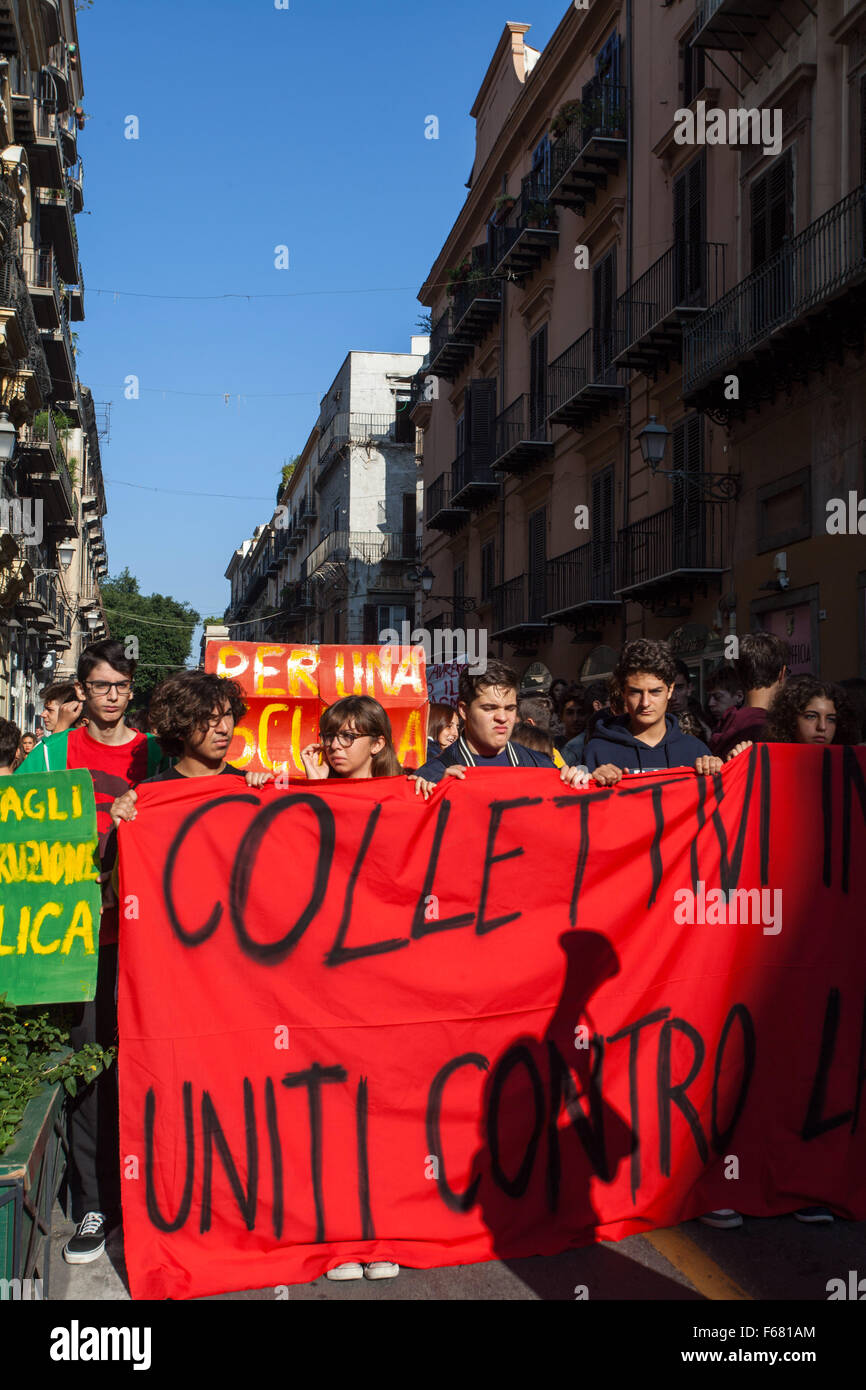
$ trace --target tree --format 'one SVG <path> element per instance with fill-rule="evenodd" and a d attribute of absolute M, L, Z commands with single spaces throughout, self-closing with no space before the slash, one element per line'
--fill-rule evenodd
<path fill-rule="evenodd" d="M 134 704 L 139 707 L 146 705 L 156 684 L 174 671 L 183 668 L 189 655 L 194 628 L 200 621 L 200 616 L 190 605 L 160 594 L 143 595 L 137 580 L 126 567 L 120 574 L 101 585 L 101 596 L 112 637 L 120 642 L 139 663 L 136 671 Z"/>

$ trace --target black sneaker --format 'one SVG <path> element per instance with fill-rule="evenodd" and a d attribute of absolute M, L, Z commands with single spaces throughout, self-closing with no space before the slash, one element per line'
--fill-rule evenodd
<path fill-rule="evenodd" d="M 78 1225 L 77 1230 L 64 1247 L 63 1256 L 66 1262 L 72 1264 L 82 1264 L 92 1262 L 102 1255 L 105 1248 L 106 1220 L 102 1213 L 89 1211 Z"/>

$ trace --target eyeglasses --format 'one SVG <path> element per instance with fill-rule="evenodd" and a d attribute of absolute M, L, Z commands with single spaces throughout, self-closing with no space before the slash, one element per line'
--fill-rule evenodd
<path fill-rule="evenodd" d="M 124 695 L 130 692 L 132 688 L 132 684 L 129 680 L 116 682 L 99 681 L 85 682 L 86 687 L 93 695 L 102 696 L 108 694 L 113 689 L 117 691 L 119 695 Z"/>
<path fill-rule="evenodd" d="M 325 734 L 321 736 L 321 741 L 324 747 L 329 747 L 336 743 L 343 748 L 347 748 L 351 747 L 355 740 L 366 737 L 371 737 L 373 736 L 361 733 L 354 733 L 346 731 L 341 731 L 334 734 Z"/>

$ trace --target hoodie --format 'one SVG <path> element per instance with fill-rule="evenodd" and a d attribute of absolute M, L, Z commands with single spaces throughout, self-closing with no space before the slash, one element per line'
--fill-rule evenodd
<path fill-rule="evenodd" d="M 627 716 L 603 715 L 598 721 L 592 736 L 585 746 L 584 761 L 590 772 L 604 764 L 611 763 L 625 771 L 636 772 L 677 767 L 693 767 L 698 757 L 710 753 L 705 744 L 695 737 L 682 733 L 674 716 L 668 713 L 666 717 L 667 732 L 660 743 L 652 748 L 631 733 Z"/>

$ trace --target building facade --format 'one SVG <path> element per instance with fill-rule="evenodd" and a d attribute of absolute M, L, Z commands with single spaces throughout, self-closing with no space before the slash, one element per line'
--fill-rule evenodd
<path fill-rule="evenodd" d="M 84 318 L 84 289 L 75 219 L 83 206 L 83 176 L 77 141 L 84 124 L 82 75 L 74 5 L 71 0 L 17 0 L 0 7 L 0 453 L 0 714 L 32 731 L 39 711 L 39 690 L 53 680 L 72 675 L 82 643 L 108 633 L 99 593 L 99 579 L 108 572 L 102 521 L 106 510 L 99 441 L 107 435 L 107 416 L 78 382 L 76 335 L 71 326 Z"/>
<path fill-rule="evenodd" d="M 556 676 L 591 678 L 608 672 L 623 640 L 641 635 L 669 639 L 698 677 L 733 648 L 729 638 L 763 627 L 790 638 L 794 667 L 836 678 L 866 673 L 866 560 L 855 508 L 866 495 L 866 376 L 861 358 L 866 257 L 866 9 L 861 0 L 783 0 L 750 8 L 730 0 L 678 0 L 664 6 L 597 0 L 585 11 L 570 6 L 543 53 L 528 47 L 526 24 L 507 24 L 475 100 L 476 154 L 468 197 L 418 296 L 433 311 L 430 354 L 413 387 L 412 417 L 424 435 L 424 557 L 443 600 L 425 604 L 425 626 L 486 627 L 490 647 L 523 669 L 540 658 Z M 827 529 L 843 498 L 854 525 Z"/>
<path fill-rule="evenodd" d="M 410 418 L 410 385 L 421 367 L 428 344 L 425 338 L 416 338 L 409 353 L 349 352 L 321 403 L 319 417 L 284 486 L 279 489 L 275 514 L 233 557 L 225 574 L 232 584 L 232 598 L 223 618 L 235 640 L 271 640 L 311 643 L 376 643 L 380 632 L 414 619 L 417 581 L 413 576 L 420 554 L 420 479 L 415 449 L 416 429 Z"/>

